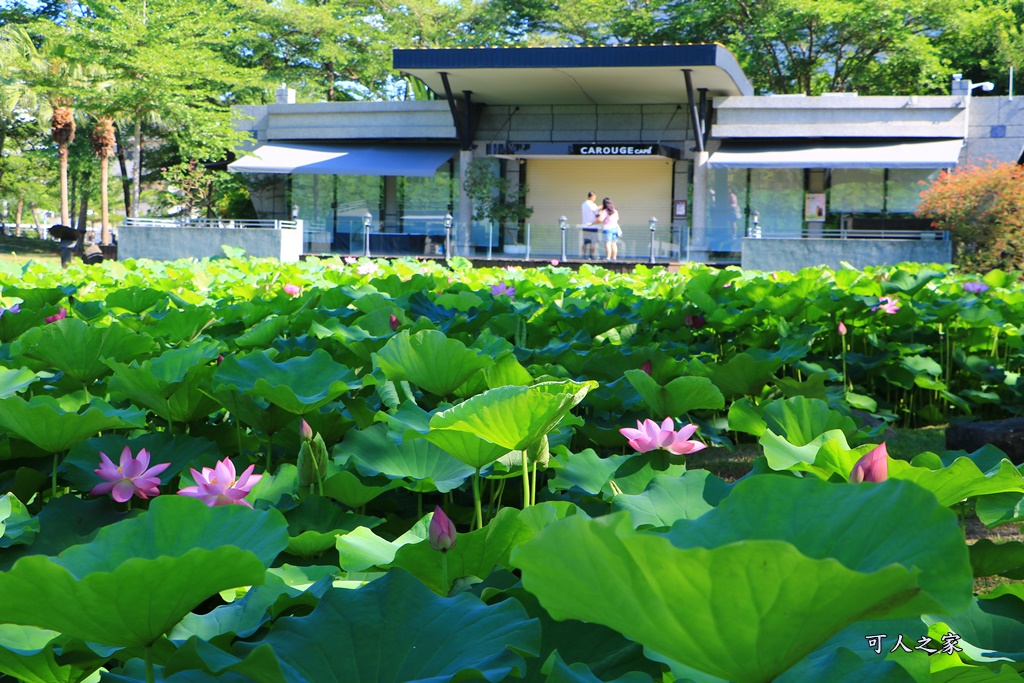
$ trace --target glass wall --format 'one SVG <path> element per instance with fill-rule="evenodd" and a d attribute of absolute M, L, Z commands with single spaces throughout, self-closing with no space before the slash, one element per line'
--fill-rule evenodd
<path fill-rule="evenodd" d="M 921 194 L 931 182 L 937 179 L 941 172 L 940 170 L 918 169 L 889 169 L 886 186 L 886 210 L 893 214 L 911 214 L 915 212 L 921 200 Z"/>
<path fill-rule="evenodd" d="M 803 223 L 804 193 L 804 169 L 751 169 L 750 210 L 752 219 L 756 216 L 759 228 L 763 231 L 774 232 L 789 232 L 801 230 Z"/>
<path fill-rule="evenodd" d="M 881 213 L 885 207 L 885 169 L 833 169 L 831 173 L 831 193 L 829 210 L 833 213 Z"/>
<path fill-rule="evenodd" d="M 745 208 L 747 204 L 748 189 L 747 184 L 748 169 L 718 168 L 710 168 L 708 177 L 709 193 L 707 205 L 707 230 L 705 236 L 694 235 L 698 243 L 692 247 L 711 252 L 739 252 L 742 248 L 742 238 L 745 234 L 746 228 Z"/>

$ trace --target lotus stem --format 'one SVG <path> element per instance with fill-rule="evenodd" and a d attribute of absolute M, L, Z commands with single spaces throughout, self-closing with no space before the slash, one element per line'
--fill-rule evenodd
<path fill-rule="evenodd" d="M 451 589 L 448 582 L 447 552 L 442 552 L 441 555 L 442 584 L 441 582 L 442 592 L 442 597 L 447 597 Z"/>
<path fill-rule="evenodd" d="M 497 501 L 493 507 L 491 516 L 494 517 L 501 508 L 503 495 L 505 488 L 506 482 L 507 480 L 503 478 L 500 481 L 498 486 Z"/>
<path fill-rule="evenodd" d="M 145 652 L 145 658 L 146 680 L 147 683 L 155 683 L 155 674 L 152 653 L 152 645 L 148 645 L 144 648 Z"/>
<path fill-rule="evenodd" d="M 523 491 L 523 508 L 524 510 L 531 505 L 530 492 L 530 484 L 526 451 L 525 448 L 522 452 L 522 469 Z"/>
<path fill-rule="evenodd" d="M 51 477 L 51 499 L 56 498 L 57 490 L 57 478 L 58 458 L 58 454 L 54 453 L 53 463 Z"/>
<path fill-rule="evenodd" d="M 537 462 L 538 461 L 534 460 L 532 466 L 531 496 L 531 504 L 535 503 L 537 495 Z"/>
<path fill-rule="evenodd" d="M 483 521 L 479 481 L 480 477 L 480 468 L 477 468 L 474 474 L 473 481 L 473 491 L 477 528 L 483 529 Z"/>
<path fill-rule="evenodd" d="M 422 492 L 417 492 L 417 519 L 422 519 L 423 515 L 423 503 Z M 322 496 L 322 490 L 321 493 Z"/>
<path fill-rule="evenodd" d="M 272 442 L 273 434 L 268 432 L 267 445 L 267 450 L 265 470 L 266 470 L 267 474 L 271 474 L 272 458 Z"/>

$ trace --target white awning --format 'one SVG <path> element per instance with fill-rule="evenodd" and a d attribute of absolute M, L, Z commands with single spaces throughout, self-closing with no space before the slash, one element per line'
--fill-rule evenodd
<path fill-rule="evenodd" d="M 234 172 L 268 174 L 353 175 L 431 177 L 441 165 L 449 160 L 458 149 L 454 146 L 422 145 L 351 145 L 267 143 L 256 148 L 251 154 L 229 164 L 227 169 Z"/>
<path fill-rule="evenodd" d="M 719 150 L 710 156 L 708 165 L 715 168 L 922 168 L 930 169 L 949 168 L 957 166 L 963 139 L 921 140 L 863 141 L 850 140 L 836 141 L 807 140 L 803 141 L 775 141 L 762 139 L 755 141 L 728 140 L 724 142 Z"/>

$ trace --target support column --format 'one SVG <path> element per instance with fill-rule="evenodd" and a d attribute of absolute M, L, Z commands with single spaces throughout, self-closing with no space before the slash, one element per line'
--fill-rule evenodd
<path fill-rule="evenodd" d="M 459 154 L 459 194 L 457 211 L 455 213 L 455 235 L 453 235 L 454 251 L 457 255 L 469 256 L 473 208 L 472 201 L 465 190 L 464 184 L 469 170 L 469 166 L 474 159 L 474 153 L 472 149 L 462 149 Z"/>
<path fill-rule="evenodd" d="M 689 243 L 689 259 L 693 261 L 707 261 L 707 229 L 709 174 L 708 162 L 710 154 L 704 150 L 695 153 L 693 164 L 691 231 Z"/>
<path fill-rule="evenodd" d="M 384 176 L 384 214 L 380 226 L 380 232 L 399 232 L 400 221 L 398 201 L 398 178 L 394 176 Z"/>

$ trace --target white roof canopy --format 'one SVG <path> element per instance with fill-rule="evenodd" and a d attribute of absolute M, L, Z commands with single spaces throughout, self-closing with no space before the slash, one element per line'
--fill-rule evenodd
<path fill-rule="evenodd" d="M 710 156 L 708 165 L 715 168 L 948 168 L 957 166 L 963 139 L 902 140 L 879 140 L 869 141 L 847 140 L 805 140 L 801 141 L 760 139 L 756 140 L 725 140 L 718 151 Z"/>
<path fill-rule="evenodd" d="M 300 144 L 273 143 L 260 145 L 250 154 L 228 165 L 228 170 L 235 172 L 268 174 L 354 175 L 431 177 L 441 165 L 450 159 L 458 149 L 454 146 L 422 145 L 384 145 Z"/>

